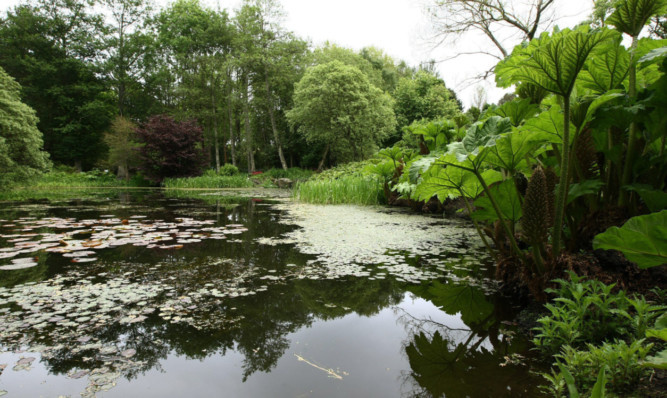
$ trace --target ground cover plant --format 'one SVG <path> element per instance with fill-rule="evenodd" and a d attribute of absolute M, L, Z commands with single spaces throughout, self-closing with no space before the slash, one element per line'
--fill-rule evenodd
<path fill-rule="evenodd" d="M 567 279 L 556 280 L 559 288 L 549 290 L 555 297 L 551 303 L 546 304 L 547 314 L 538 320 L 539 326 L 535 328 L 534 348 L 544 355 L 555 358 L 551 373 L 543 374 L 549 383 L 546 387 L 550 394 L 557 397 L 567 396 L 566 391 L 589 394 L 596 388 L 618 396 L 633 395 L 635 389 L 642 379 L 647 379 L 652 371 L 646 362 L 650 353 L 658 351 L 656 344 L 655 334 L 649 333 L 658 318 L 665 313 L 665 303 L 650 303 L 641 296 L 628 297 L 623 291 L 614 291 L 614 285 L 607 285 L 595 280 L 587 280 L 570 272 Z"/>

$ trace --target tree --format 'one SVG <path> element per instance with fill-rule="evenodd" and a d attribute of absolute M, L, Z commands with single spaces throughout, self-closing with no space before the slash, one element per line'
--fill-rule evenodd
<path fill-rule="evenodd" d="M 135 133 L 137 126 L 129 120 L 121 116 L 117 116 L 111 124 L 109 132 L 105 133 L 104 139 L 109 148 L 109 161 L 111 165 L 118 168 L 117 177 L 125 180 L 129 179 L 129 171 L 131 167 L 137 167 L 139 164 L 139 153 L 138 151 L 141 146 L 136 140 Z"/>
<path fill-rule="evenodd" d="M 122 116 L 128 111 L 132 111 L 132 95 L 141 94 L 141 85 L 137 76 L 141 73 L 140 65 L 150 43 L 145 30 L 145 23 L 151 12 L 150 0 L 103 0 L 109 11 L 109 17 L 111 21 L 109 33 L 106 37 L 106 48 L 109 54 L 105 67 L 113 84 L 117 98 L 118 114 Z"/>
<path fill-rule="evenodd" d="M 452 92 L 446 86 L 443 80 L 425 71 L 419 71 L 413 77 L 400 79 L 394 93 L 395 102 L 394 109 L 396 116 L 399 130 L 415 121 L 424 119 L 431 120 L 444 117 L 450 118 L 460 113 L 461 109 L 454 97 Z"/>
<path fill-rule="evenodd" d="M 37 128 L 37 118 L 34 110 L 20 101 L 20 85 L 0 67 L 0 185 L 8 184 L 19 179 L 23 179 L 48 169 L 50 165 L 47 152 L 42 151 L 43 142 L 41 134 Z"/>
<path fill-rule="evenodd" d="M 201 128 L 192 120 L 182 122 L 178 122 L 166 115 L 157 115 L 152 117 L 135 132 L 143 146 L 140 150 L 142 164 L 140 168 L 148 179 L 159 184 L 165 178 L 186 177 L 200 175 L 208 163 L 208 158 L 203 146 L 204 141 Z"/>
<path fill-rule="evenodd" d="M 433 25 L 434 32 L 433 39 L 435 46 L 440 45 L 449 40 L 454 39 L 471 32 L 483 35 L 495 49 L 489 50 L 484 49 L 460 52 L 448 59 L 452 59 L 462 55 L 485 54 L 500 60 L 510 55 L 508 49 L 521 42 L 532 40 L 542 26 L 548 26 L 553 18 L 550 9 L 555 0 L 530 0 L 526 4 L 516 5 L 506 0 L 432 0 L 426 7 L 426 11 Z M 492 71 L 489 71 L 482 77 L 486 78 Z"/>
<path fill-rule="evenodd" d="M 288 120 L 310 142 L 324 143 L 325 147 L 318 169 L 322 169 L 330 150 L 338 162 L 353 159 L 361 160 L 375 149 L 377 144 L 395 129 L 396 121 L 392 110 L 390 97 L 371 84 L 366 76 L 357 68 L 336 61 L 308 68 L 302 79 L 296 85 L 294 95 L 294 108 L 287 113 Z"/>
<path fill-rule="evenodd" d="M 195 117 L 207 131 L 213 145 L 216 170 L 220 169 L 220 141 L 225 142 L 224 136 L 219 128 L 219 119 L 224 112 L 218 112 L 227 102 L 224 93 L 225 82 L 229 85 L 231 78 L 226 70 L 230 61 L 232 42 L 235 33 L 226 12 L 218 12 L 202 7 L 198 1 L 180 0 L 161 12 L 157 18 L 158 39 L 174 79 L 179 83 L 171 89 L 175 97 L 176 112 L 185 117 Z"/>
<path fill-rule="evenodd" d="M 343 62 L 343 64 L 355 67 L 365 74 L 370 83 L 381 89 L 385 86 L 382 75 L 382 71 L 374 67 L 370 60 L 370 53 L 367 53 L 365 57 L 351 49 L 342 47 L 332 43 L 327 42 L 321 47 L 316 49 L 313 53 L 313 64 L 320 65 L 335 61 Z"/>
<path fill-rule="evenodd" d="M 0 23 L 0 65 L 22 85 L 22 99 L 36 111 L 39 119 L 38 127 L 44 135 L 45 148 L 54 161 L 89 169 L 107 150 L 101 138 L 113 115 L 113 95 L 100 75 L 100 70 L 93 61 L 100 49 L 92 31 L 97 27 L 97 18 L 87 15 L 81 1 L 64 0 L 53 2 L 39 2 L 40 7 L 18 6 Z M 79 40 L 92 40 L 85 43 Z"/>

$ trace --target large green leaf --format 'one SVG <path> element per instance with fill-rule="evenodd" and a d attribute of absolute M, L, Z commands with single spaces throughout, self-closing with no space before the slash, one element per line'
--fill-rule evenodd
<path fill-rule="evenodd" d="M 436 195 L 442 203 L 446 198 L 458 197 L 462 193 L 467 197 L 473 199 L 480 195 L 483 189 L 477 177 L 470 171 L 455 167 L 434 167 L 425 174 L 422 180 L 418 185 L 414 195 L 417 200 L 427 200 Z M 502 179 L 501 173 L 494 170 L 488 170 L 481 174 L 487 184 L 492 184 Z"/>
<path fill-rule="evenodd" d="M 496 139 L 501 134 L 511 131 L 511 124 L 509 118 L 504 118 L 497 116 L 493 116 L 485 120 L 474 124 L 467 130 L 465 137 L 461 140 L 463 141 L 450 144 L 448 148 L 448 153 L 452 153 L 456 155 L 458 160 L 462 162 L 472 156 L 476 156 L 481 147 L 493 145 Z"/>
<path fill-rule="evenodd" d="M 651 17 L 662 12 L 667 4 L 666 0 L 623 0 L 615 4 L 616 10 L 606 19 L 607 23 L 615 27 L 620 31 L 634 37 L 638 36 L 645 25 L 649 22 Z"/>
<path fill-rule="evenodd" d="M 435 156 L 425 156 L 423 157 L 419 157 L 410 162 L 408 170 L 409 182 L 413 183 L 417 183 L 423 174 L 439 159 Z"/>
<path fill-rule="evenodd" d="M 452 161 L 450 158 L 444 159 L 445 163 L 455 164 L 458 167 L 465 167 L 478 170 L 487 152 L 478 157 L 482 148 L 495 145 L 495 141 L 500 135 L 511 131 L 512 126 L 508 118 L 502 118 L 498 116 L 493 116 L 483 121 L 473 124 L 468 130 L 462 141 L 453 143 L 448 146 L 448 154 L 455 156 L 456 161 Z"/>
<path fill-rule="evenodd" d="M 646 366 L 659 369 L 667 369 L 667 349 L 660 351 L 656 356 L 647 357 L 644 363 Z"/>
<path fill-rule="evenodd" d="M 604 185 L 604 182 L 600 180 L 586 180 L 579 183 L 574 183 L 569 185 L 569 191 L 567 199 L 568 204 L 577 198 L 584 195 L 593 194 L 597 194 Z"/>
<path fill-rule="evenodd" d="M 493 313 L 493 304 L 487 300 L 482 290 L 478 288 L 466 284 L 456 285 L 449 284 L 444 285 L 436 281 L 428 291 L 432 296 L 432 303 L 437 306 L 447 313 L 451 315 L 461 314 L 461 318 L 465 324 L 472 328 L 481 324 Z"/>
<path fill-rule="evenodd" d="M 554 31 L 551 35 L 547 32 L 532 40 L 526 45 L 520 45 L 515 47 L 510 57 L 500 62 L 495 68 L 496 80 L 499 86 L 506 87 L 521 82 L 531 83 L 548 91 L 563 96 L 569 96 L 573 89 L 578 75 L 590 53 L 599 45 L 617 36 L 615 32 L 609 29 L 593 30 L 586 26 L 581 26 L 573 30 L 567 29 Z"/>
<path fill-rule="evenodd" d="M 598 249 L 611 249 L 621 251 L 627 259 L 634 262 L 641 268 L 649 268 L 667 263 L 667 209 L 660 212 L 631 218 L 621 227 L 612 227 L 603 233 L 596 235 L 593 241 L 593 248 Z"/>
<path fill-rule="evenodd" d="M 580 79 L 582 86 L 596 93 L 603 93 L 609 90 L 620 89 L 628 77 L 631 58 L 629 52 L 621 45 L 619 36 L 618 40 L 611 40 L 604 45 L 598 48 L 585 64 L 585 69 L 581 72 Z"/>
<path fill-rule="evenodd" d="M 535 117 L 540 111 L 538 104 L 531 104 L 530 99 L 522 99 L 520 100 L 515 100 L 507 102 L 489 111 L 486 115 L 489 116 L 497 116 L 509 118 L 512 125 L 516 127 L 522 124 L 526 120 Z"/>
<path fill-rule="evenodd" d="M 513 180 L 509 179 L 499 184 L 490 187 L 491 194 L 496 201 L 504 219 L 510 220 L 516 223 L 520 218 L 522 214 L 522 206 Z M 491 202 L 488 197 L 484 196 L 477 199 L 474 203 L 477 209 L 471 216 L 478 220 L 494 221 L 499 218 L 493 207 Z"/>
<path fill-rule="evenodd" d="M 661 190 L 657 190 L 653 189 L 650 185 L 643 185 L 638 184 L 634 185 L 625 187 L 629 190 L 637 192 L 648 208 L 652 212 L 657 212 L 662 210 L 667 209 L 667 192 Z"/>
<path fill-rule="evenodd" d="M 653 49 L 650 51 L 639 60 L 640 63 L 649 63 L 658 61 L 666 57 L 667 57 L 667 46 L 662 47 Z"/>
<path fill-rule="evenodd" d="M 517 130 L 510 133 L 506 133 L 496 140 L 494 146 L 483 149 L 489 152 L 485 160 L 489 164 L 507 170 L 511 175 L 520 169 L 520 165 L 526 166 L 526 162 L 525 157 L 544 142 L 543 136 L 537 134 L 533 134 L 529 131 L 521 131 Z"/>
<path fill-rule="evenodd" d="M 536 136 L 532 139 L 543 139 L 551 143 L 562 144 L 563 139 L 564 121 L 562 110 L 559 106 L 554 105 L 548 110 L 543 112 L 536 118 L 528 120 L 523 126 L 519 127 L 519 131 L 523 132 L 525 131 L 530 132 Z M 574 124 L 570 123 L 571 132 L 575 130 Z M 573 133 L 570 137 L 570 143 L 574 140 Z"/>

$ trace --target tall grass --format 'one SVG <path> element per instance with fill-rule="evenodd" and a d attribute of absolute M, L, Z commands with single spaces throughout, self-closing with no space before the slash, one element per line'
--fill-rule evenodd
<path fill-rule="evenodd" d="M 163 181 L 163 186 L 168 189 L 187 189 L 210 188 L 239 188 L 254 187 L 255 185 L 247 175 L 243 174 L 228 176 L 224 176 L 207 173 L 205 175 L 197 177 L 179 178 L 168 178 Z"/>
<path fill-rule="evenodd" d="M 322 204 L 348 204 L 371 205 L 383 204 L 384 198 L 381 182 L 376 178 L 369 176 L 344 176 L 339 178 L 326 180 L 322 179 L 310 180 L 297 185 L 294 192 L 294 197 L 302 202 Z"/>

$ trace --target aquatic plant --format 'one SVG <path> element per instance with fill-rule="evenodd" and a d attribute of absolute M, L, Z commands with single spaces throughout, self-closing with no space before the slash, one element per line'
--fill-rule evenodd
<path fill-rule="evenodd" d="M 382 183 L 377 179 L 368 175 L 367 177 L 343 177 L 335 179 L 326 180 L 320 179 L 307 181 L 296 186 L 294 193 L 294 197 L 299 200 L 307 203 L 328 204 L 348 204 L 375 205 L 384 203 Z"/>
<path fill-rule="evenodd" d="M 252 181 L 247 175 L 243 174 L 228 176 L 207 174 L 197 177 L 171 178 L 164 179 L 162 183 L 165 189 L 183 189 L 216 188 L 236 188 L 253 187 L 254 185 Z"/>

